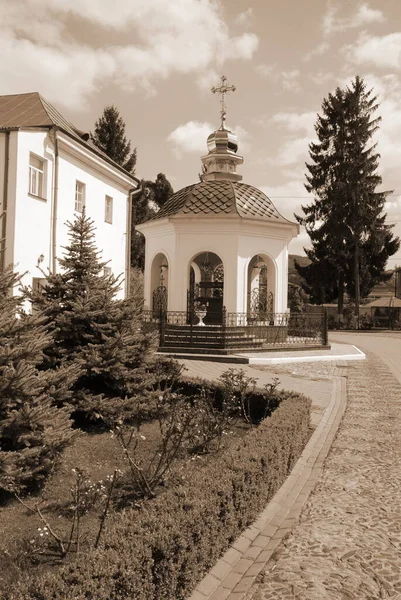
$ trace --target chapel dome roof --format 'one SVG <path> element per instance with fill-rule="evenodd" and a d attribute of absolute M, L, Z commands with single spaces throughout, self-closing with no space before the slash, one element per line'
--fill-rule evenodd
<path fill-rule="evenodd" d="M 269 198 L 260 190 L 248 184 L 224 180 L 213 180 L 209 181 L 202 181 L 184 188 L 173 194 L 168 201 L 152 219 L 153 220 L 180 215 L 208 215 L 213 216 L 221 214 L 225 215 L 236 214 L 243 218 L 251 218 L 255 219 L 289 223 L 277 210 Z"/>

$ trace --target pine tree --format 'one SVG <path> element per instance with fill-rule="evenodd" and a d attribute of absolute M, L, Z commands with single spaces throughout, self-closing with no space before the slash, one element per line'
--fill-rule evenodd
<path fill-rule="evenodd" d="M 13 289 L 20 284 L 20 277 L 13 272 L 12 267 L 0 272 L 0 493 L 9 492 L 23 492 L 40 486 L 53 469 L 61 451 L 72 442 L 76 434 L 71 428 L 68 408 L 56 408 L 56 403 L 67 403 L 71 396 L 69 389 L 77 378 L 79 368 L 75 366 L 45 373 L 37 370 L 44 352 L 51 342 L 51 337 L 45 332 L 42 320 L 38 317 L 25 314 L 22 309 L 24 295 L 12 295 Z"/>
<path fill-rule="evenodd" d="M 119 278 L 103 274 L 105 263 L 101 261 L 95 243 L 94 223 L 83 213 L 72 223 L 68 222 L 70 242 L 59 262 L 62 269 L 61 273 L 47 275 L 47 284 L 41 294 L 31 293 L 31 299 L 46 319 L 47 327 L 54 339 L 53 345 L 45 350 L 44 368 L 54 368 L 59 365 L 80 364 L 83 370 L 74 387 L 74 418 L 98 418 L 102 416 L 129 415 L 136 411 L 139 395 L 145 402 L 149 390 L 154 383 L 153 368 L 155 364 L 154 350 L 155 344 L 154 335 L 141 333 L 141 319 L 142 305 L 133 299 L 115 300 L 120 283 Z"/>
<path fill-rule="evenodd" d="M 375 284 L 386 279 L 384 271 L 386 261 L 399 248 L 399 240 L 391 234 L 392 226 L 384 224 L 386 216 L 383 212 L 387 192 L 375 191 L 382 181 L 377 172 L 380 157 L 376 150 L 376 144 L 368 145 L 378 128 L 380 119 L 373 116 L 378 107 L 377 97 L 372 95 L 373 90 L 367 90 L 362 78 L 356 77 L 352 84 L 344 90 L 338 89 L 322 102 L 322 115 L 318 115 L 315 128 L 319 143 L 310 143 L 309 150 L 312 162 L 306 165 L 308 170 L 306 189 L 315 196 L 313 203 L 302 207 L 305 217 L 295 215 L 297 219 L 304 226 L 311 239 L 313 248 L 305 251 L 314 267 L 297 268 L 310 287 L 315 288 L 320 278 L 320 286 L 324 285 L 323 296 L 330 301 L 336 293 L 338 298 L 338 314 L 342 314 L 345 291 L 355 299 L 357 315 L 359 311 L 360 289 L 366 296 Z"/>
<path fill-rule="evenodd" d="M 135 168 L 137 157 L 136 147 L 131 153 L 131 142 L 127 140 L 125 133 L 126 124 L 121 117 L 118 109 L 114 106 L 109 106 L 104 109 L 102 116 L 95 122 L 95 130 L 93 134 L 91 132 L 91 141 L 102 151 L 131 174 L 135 174 Z"/>

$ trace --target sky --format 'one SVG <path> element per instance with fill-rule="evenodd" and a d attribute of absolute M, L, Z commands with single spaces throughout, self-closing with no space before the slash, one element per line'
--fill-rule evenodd
<path fill-rule="evenodd" d="M 227 127 L 237 133 L 244 164 L 238 167 L 244 182 L 262 189 L 284 216 L 292 220 L 311 199 L 304 188 L 308 144 L 316 139 L 314 127 L 323 99 L 338 86 L 346 87 L 357 74 L 364 78 L 369 89 L 373 88 L 380 104 L 377 114 L 382 120 L 375 139 L 380 155 L 381 190 L 393 190 L 386 203 L 387 223 L 394 223 L 394 232 L 401 237 L 401 2 L 396 0 L 347 1 L 343 0 L 60 0 L 0 0 L 0 95 L 38 91 L 80 130 L 92 131 L 105 106 L 116 105 L 126 124 L 126 133 L 138 153 L 136 176 L 154 180 L 159 172 L 166 174 L 175 191 L 198 181 L 201 155 L 206 153 L 206 137 L 220 125 L 220 99 L 210 91 L 224 74 L 237 90 L 227 95 Z M 308 247 L 308 236 L 303 232 L 291 243 L 290 252 L 302 255 L 304 246 Z M 387 262 L 389 269 L 401 263 L 401 250 Z"/>

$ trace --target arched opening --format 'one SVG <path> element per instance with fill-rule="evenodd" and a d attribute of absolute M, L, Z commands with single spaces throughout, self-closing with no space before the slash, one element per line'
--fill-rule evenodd
<path fill-rule="evenodd" d="M 216 254 L 212 252 L 202 252 L 195 256 L 190 263 L 189 270 L 188 301 L 188 310 L 190 318 L 196 317 L 197 312 L 205 312 L 204 317 L 201 317 L 205 324 L 218 324 L 222 323 L 223 307 L 224 283 L 224 267 L 221 258 Z"/>
<path fill-rule="evenodd" d="M 271 258 L 263 254 L 258 254 L 251 259 L 248 266 L 247 289 L 247 312 L 249 320 L 258 321 L 266 321 L 270 322 L 274 320 L 274 300 L 275 278 L 275 270 Z"/>
<path fill-rule="evenodd" d="M 153 259 L 151 267 L 151 280 L 152 302 L 152 310 L 156 317 L 162 312 L 167 311 L 168 303 L 168 289 L 169 269 L 168 260 L 164 253 L 158 253 Z"/>

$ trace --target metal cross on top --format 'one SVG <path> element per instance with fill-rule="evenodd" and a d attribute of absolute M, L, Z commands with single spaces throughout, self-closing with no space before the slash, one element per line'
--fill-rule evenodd
<path fill-rule="evenodd" d="M 223 75 L 221 78 L 221 86 L 217 87 L 214 87 L 210 90 L 214 93 L 218 93 L 222 95 L 220 100 L 221 104 L 221 129 L 224 129 L 224 123 L 226 119 L 226 111 L 225 94 L 232 91 L 232 92 L 236 91 L 236 87 L 233 85 L 227 85 L 227 78 Z"/>

